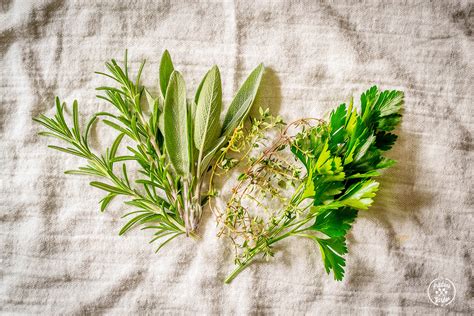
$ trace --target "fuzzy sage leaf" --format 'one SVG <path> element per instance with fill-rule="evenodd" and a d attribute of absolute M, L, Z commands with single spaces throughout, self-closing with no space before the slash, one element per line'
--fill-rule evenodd
<path fill-rule="evenodd" d="M 171 75 L 166 92 L 166 96 L 164 104 L 164 140 L 167 153 L 170 161 L 178 175 L 183 177 L 188 176 L 190 170 L 189 149 L 188 108 L 186 98 L 186 89 L 184 80 L 179 72 L 174 71 Z"/>
<path fill-rule="evenodd" d="M 166 93 L 170 78 L 174 70 L 174 67 L 169 53 L 166 49 L 163 54 L 161 59 L 159 73 L 160 87 L 162 94 L 163 98 L 165 98 Z"/>
<path fill-rule="evenodd" d="M 206 75 L 198 98 L 196 112 L 194 118 L 194 142 L 199 152 L 201 158 L 214 144 L 220 133 L 220 123 L 219 121 L 222 104 L 222 91 L 220 74 L 217 66 L 214 66 Z"/>
<path fill-rule="evenodd" d="M 258 91 L 262 77 L 264 72 L 264 68 L 263 64 L 261 64 L 255 68 L 242 85 L 231 103 L 224 119 L 222 130 L 222 135 L 229 135 L 240 123 L 248 114 L 252 106 Z"/>

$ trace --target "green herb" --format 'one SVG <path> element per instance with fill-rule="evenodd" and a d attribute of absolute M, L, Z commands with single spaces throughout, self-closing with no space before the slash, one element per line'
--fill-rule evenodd
<path fill-rule="evenodd" d="M 352 100 L 349 105 L 343 104 L 330 113 L 328 121 L 313 119 L 302 119 L 288 125 L 284 130 L 278 129 L 280 136 L 272 145 L 252 156 L 237 161 L 246 162 L 249 167 L 239 178 L 224 213 L 214 210 L 221 225 L 221 232 L 233 241 L 236 251 L 236 268 L 225 281 L 229 283 L 259 255 L 268 258 L 273 256 L 274 244 L 289 237 L 300 237 L 310 239 L 319 247 L 325 268 L 328 273 L 333 270 L 335 280 L 343 280 L 345 261 L 343 256 L 347 253 L 346 236 L 361 209 L 366 211 L 372 203 L 380 184 L 372 178 L 380 175 L 379 170 L 392 166 L 396 161 L 384 157 L 383 153 L 391 148 L 397 137 L 392 132 L 400 121 L 403 102 L 403 93 L 399 91 L 379 91 L 375 86 L 361 95 L 361 108 L 358 113 L 353 107 Z M 257 132 L 252 134 L 235 149 L 232 139 L 217 163 L 225 170 L 222 163 L 229 159 L 229 152 L 246 152 L 243 148 L 264 142 L 266 138 Z M 260 131 L 264 129 L 261 121 L 254 120 L 251 128 Z M 293 195 L 288 195 L 288 187 L 294 187 Z M 294 128 L 298 131 L 295 136 L 289 135 Z M 266 124 L 272 128 L 279 125 Z M 295 159 L 301 163 L 295 164 Z"/>
<path fill-rule="evenodd" d="M 124 203 L 136 209 L 124 215 L 129 220 L 120 231 L 120 236 L 136 226 L 152 230 L 154 234 L 151 242 L 160 241 L 157 251 L 169 242 L 181 235 L 195 237 L 204 204 L 218 194 L 213 185 L 214 176 L 223 174 L 234 168 L 247 166 L 246 170 L 240 174 L 224 213 L 211 205 L 220 226 L 219 234 L 229 237 L 234 243 L 236 268 L 226 280 L 227 284 L 260 255 L 266 258 L 272 257 L 275 243 L 289 237 L 300 237 L 312 240 L 319 247 L 326 272 L 332 271 L 336 280 L 343 279 L 345 262 L 344 256 L 347 252 L 346 236 L 357 217 L 358 212 L 370 208 L 380 184 L 373 178 L 380 175 L 380 170 L 391 166 L 396 162 L 382 155 L 395 143 L 397 136 L 392 133 L 400 120 L 404 94 L 399 91 L 380 91 L 374 86 L 362 95 L 360 110 L 356 111 L 352 104 L 342 104 L 331 112 L 327 121 L 316 119 L 302 119 L 286 125 L 281 118 L 272 116 L 268 110 L 260 109 L 259 117 L 250 118 L 250 126 L 244 123 L 257 94 L 264 70 L 260 64 L 249 76 L 236 94 L 221 123 L 222 89 L 219 69 L 215 65 L 205 75 L 192 99 L 188 98 L 184 78 L 174 67 L 169 53 L 165 51 L 160 62 L 158 91 L 155 95 L 139 83 L 145 61 L 141 64 L 135 80 L 130 79 L 126 52 L 124 66 L 119 66 L 115 60 L 105 63 L 109 73 L 98 73 L 113 80 L 116 85 L 97 88 L 102 94 L 97 97 L 113 105 L 114 111 L 97 113 L 81 128 L 77 101 L 73 101 L 71 122 L 67 122 L 65 116 L 66 105 L 56 98 L 56 113 L 52 118 L 41 115 L 34 119 L 47 129 L 39 134 L 53 137 L 66 143 L 64 147 L 49 145 L 54 149 L 83 158 L 87 163 L 83 166 L 65 173 L 92 176 L 102 179 L 89 184 L 107 192 L 100 204 L 101 212 L 119 195 L 129 199 Z M 100 155 L 91 147 L 89 137 L 91 129 L 99 119 L 118 133 L 115 139 Z M 202 194 L 202 185 L 210 169 L 209 192 Z M 134 164 L 139 176 L 130 176 L 128 171 L 130 164 Z M 122 144 L 123 138 L 127 139 L 129 146 Z"/>
<path fill-rule="evenodd" d="M 264 69 L 262 65 L 258 66 L 247 79 L 237 93 L 226 114 L 222 130 L 219 119 L 222 106 L 221 80 L 218 68 L 214 66 L 206 75 L 197 90 L 195 98 L 191 100 L 187 98 L 184 78 L 175 69 L 168 51 L 164 51 L 159 70 L 159 90 L 156 96 L 140 84 L 140 78 L 145 62 L 141 64 L 135 80 L 130 79 L 126 52 L 124 65 L 120 66 L 115 60 L 105 63 L 109 73 L 97 72 L 115 81 L 116 86 L 104 86 L 96 89 L 103 93 L 97 97 L 113 105 L 115 111 L 96 113 L 82 129 L 79 125 L 78 103 L 73 101 L 72 125 L 65 120 L 65 105 L 56 97 L 56 114 L 51 118 L 41 115 L 33 120 L 47 128 L 39 135 L 50 136 L 65 142 L 65 147 L 49 146 L 54 149 L 81 157 L 86 161 L 86 165 L 65 173 L 98 177 L 106 182 L 92 181 L 90 185 L 108 192 L 99 204 L 102 212 L 116 196 L 124 196 L 130 199 L 125 203 L 137 209 L 123 216 L 130 218 L 120 231 L 120 235 L 139 225 L 154 231 L 152 242 L 161 240 L 158 250 L 173 239 L 184 234 L 194 237 L 202 214 L 202 207 L 208 197 L 201 198 L 201 187 L 209 165 L 217 155 L 219 149 L 227 143 L 232 132 L 246 117 L 255 99 Z M 110 147 L 101 154 L 95 153 L 90 144 L 89 138 L 91 127 L 101 118 L 104 123 L 118 132 L 117 136 Z M 126 166 L 133 162 L 138 168 L 140 177 L 132 182 Z M 125 136 L 135 145 L 126 147 L 121 145 Z M 118 154 L 120 147 L 129 153 Z"/>

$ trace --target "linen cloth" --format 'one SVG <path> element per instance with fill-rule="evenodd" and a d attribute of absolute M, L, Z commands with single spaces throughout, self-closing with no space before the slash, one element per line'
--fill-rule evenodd
<path fill-rule="evenodd" d="M 0 310 L 6 314 L 245 314 L 472 314 L 474 281 L 472 276 L 473 220 L 473 53 L 474 5 L 472 1 L 232 1 L 122 1 L 48 1 L 2 0 L 0 7 L 0 253 Z M 191 94 L 209 67 L 216 63 L 221 69 L 226 105 L 249 71 L 262 61 L 267 67 L 258 102 L 288 120 L 304 117 L 318 117 L 339 104 L 377 84 L 381 88 L 406 91 L 404 115 L 398 143 L 388 155 L 399 163 L 381 176 L 381 189 L 371 210 L 362 213 L 350 235 L 345 279 L 338 283 L 325 273 L 318 248 L 308 240 L 289 239 L 279 245 L 274 259 L 252 265 L 227 286 L 222 281 L 233 268 L 232 253 L 228 241 L 216 238 L 215 223 L 207 208 L 198 242 L 180 238 L 155 254 L 146 231 L 135 230 L 123 237 L 117 236 L 128 208 L 116 201 L 101 215 L 97 203 L 104 193 L 87 185 L 91 179 L 64 175 L 63 171 L 82 165 L 82 161 L 45 147 L 55 141 L 37 136 L 40 127 L 31 120 L 40 113 L 53 114 L 56 94 L 69 103 L 78 98 L 82 117 L 110 107 L 95 97 L 94 87 L 112 83 L 92 72 L 105 70 L 103 63 L 111 57 L 121 61 L 127 47 L 132 69 L 137 70 L 140 60 L 147 59 L 142 82 L 158 92 L 157 73 L 160 55 L 168 48 L 177 68 L 184 74 Z M 436 277 L 448 277 L 457 287 L 455 302 L 445 307 L 434 306 L 427 297 L 427 286 Z M 97 129 L 95 149 L 111 143 L 113 132 Z"/>

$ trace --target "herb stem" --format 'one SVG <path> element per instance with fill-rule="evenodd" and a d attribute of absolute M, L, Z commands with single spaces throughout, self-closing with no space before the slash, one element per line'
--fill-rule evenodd
<path fill-rule="evenodd" d="M 257 246 L 252 250 L 250 251 L 250 255 L 240 264 L 233 270 L 225 280 L 224 283 L 228 284 L 241 272 L 249 266 L 253 261 L 255 256 L 259 253 L 260 253 L 263 247 L 266 246 L 270 245 L 280 240 L 290 236 L 292 234 L 292 230 L 276 238 L 273 238 L 264 243 L 261 244 Z"/>
<path fill-rule="evenodd" d="M 249 256 L 231 272 L 224 282 L 228 284 L 241 272 L 250 265 L 253 261 L 255 256 L 262 251 L 263 246 L 268 246 L 288 237 L 295 236 L 299 233 L 298 229 L 312 219 L 312 216 L 305 219 L 288 226 L 285 225 L 279 228 L 275 233 L 276 234 L 280 233 L 283 230 L 289 227 L 296 225 L 296 227 L 291 230 L 286 232 L 282 235 L 273 237 L 266 241 L 262 242 L 253 249 L 250 252 Z M 293 217 L 288 223 L 288 224 L 295 219 Z"/>
<path fill-rule="evenodd" d="M 256 253 L 251 256 L 252 257 L 247 258 L 244 262 L 234 269 L 227 277 L 224 281 L 224 283 L 229 284 L 235 277 L 252 263 L 254 256 L 258 253 Z"/>

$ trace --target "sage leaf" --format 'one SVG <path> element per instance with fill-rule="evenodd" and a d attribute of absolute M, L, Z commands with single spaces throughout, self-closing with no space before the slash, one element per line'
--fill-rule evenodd
<path fill-rule="evenodd" d="M 190 167 L 192 171 L 194 164 L 195 159 L 194 158 L 195 149 L 193 141 L 194 133 L 193 123 L 196 110 L 196 104 L 191 100 L 187 100 L 187 120 L 188 142 L 188 158 L 190 162 Z"/>
<path fill-rule="evenodd" d="M 214 66 L 205 76 L 197 103 L 194 127 L 194 143 L 201 156 L 213 145 L 215 140 L 220 136 L 220 123 L 219 121 L 222 104 L 222 91 L 220 74 L 217 66 Z"/>
<path fill-rule="evenodd" d="M 190 170 L 189 149 L 188 112 L 185 83 L 182 76 L 179 72 L 174 71 L 170 78 L 166 93 L 164 108 L 164 142 L 169 159 L 177 174 L 181 176 L 187 176 Z"/>
<path fill-rule="evenodd" d="M 156 134 L 157 129 L 159 129 L 159 123 L 158 123 L 162 115 L 163 107 L 162 109 L 163 103 L 163 101 L 161 97 L 155 99 L 149 92 L 146 88 L 145 89 L 144 88 L 145 94 L 149 107 L 151 113 L 149 123 L 152 131 L 155 136 Z"/>
<path fill-rule="evenodd" d="M 197 104 L 202 88 L 203 85 L 206 80 L 208 75 L 209 75 L 210 71 L 208 71 L 201 81 L 196 91 L 195 98 L 194 97 L 194 102 Z"/>
<path fill-rule="evenodd" d="M 160 114 L 162 115 L 159 115 L 158 120 L 158 128 L 163 134 L 164 132 L 164 114 Z"/>
<path fill-rule="evenodd" d="M 224 145 L 227 139 L 227 137 L 226 136 L 222 136 L 216 140 L 214 146 L 209 151 L 203 158 L 200 165 L 200 170 L 198 170 L 198 175 L 199 175 L 203 174 L 214 157 L 215 153 Z"/>
<path fill-rule="evenodd" d="M 170 55 L 168 51 L 169 50 L 165 50 L 162 56 L 160 64 L 159 73 L 160 86 L 163 97 L 164 98 L 165 98 L 167 89 L 170 79 L 172 72 L 173 74 L 174 68 Z"/>
<path fill-rule="evenodd" d="M 231 103 L 224 119 L 222 130 L 222 135 L 229 135 L 240 123 L 248 114 L 254 101 L 263 75 L 264 69 L 263 63 L 255 68 L 242 85 Z"/>

